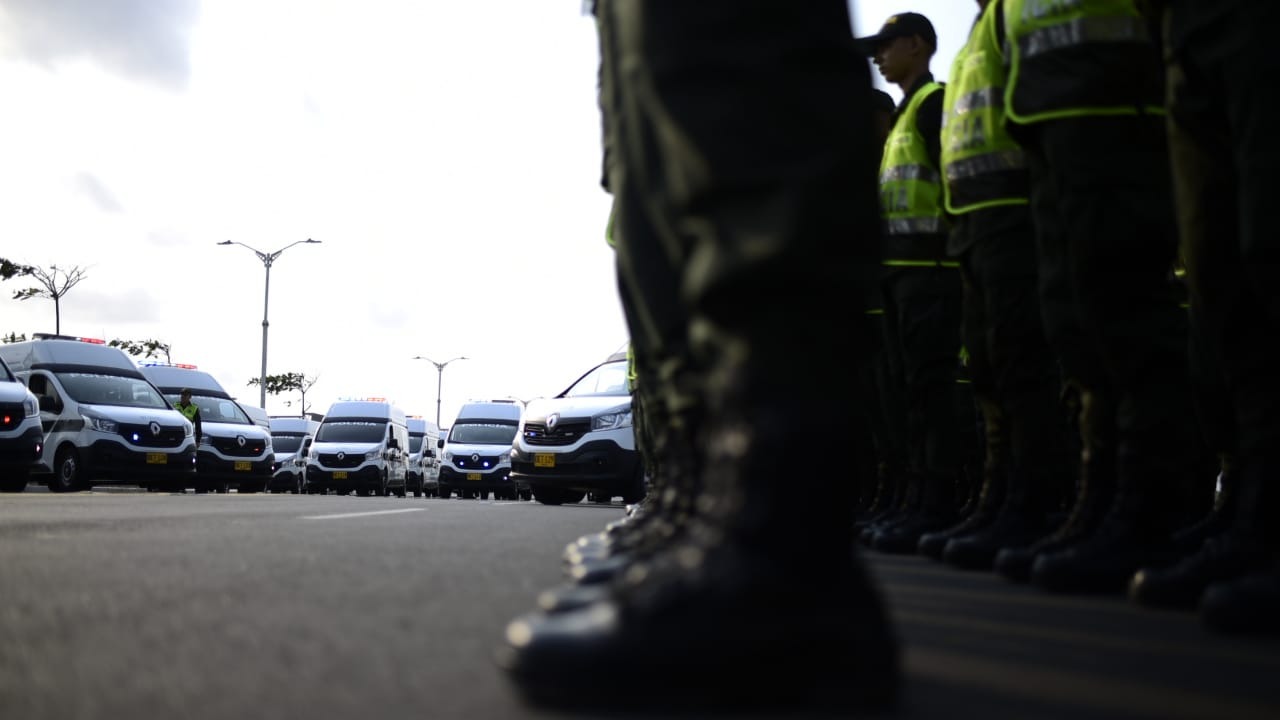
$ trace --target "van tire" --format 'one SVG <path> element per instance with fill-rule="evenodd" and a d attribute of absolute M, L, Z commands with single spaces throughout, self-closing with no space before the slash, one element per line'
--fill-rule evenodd
<path fill-rule="evenodd" d="M 18 493 L 22 492 L 26 489 L 29 479 L 29 470 L 24 468 L 12 471 L 10 475 L 0 479 L 0 492 L 9 493 Z"/>
<path fill-rule="evenodd" d="M 77 450 L 70 446 L 64 446 L 57 453 L 55 457 L 54 470 L 48 481 L 48 488 L 50 492 L 58 493 L 73 492 L 82 489 L 83 483 L 83 475 Z"/>
<path fill-rule="evenodd" d="M 533 487 L 531 491 L 534 499 L 538 502 L 545 505 L 559 505 L 566 501 L 563 492 L 554 489 Z"/>

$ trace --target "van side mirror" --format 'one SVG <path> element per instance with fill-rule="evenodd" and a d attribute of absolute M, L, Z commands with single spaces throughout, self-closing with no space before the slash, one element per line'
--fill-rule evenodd
<path fill-rule="evenodd" d="M 437 441 L 437 448 L 443 448 L 445 444 L 445 440 L 442 438 Z"/>
<path fill-rule="evenodd" d="M 398 449 L 399 445 L 398 440 L 394 437 L 388 438 L 388 443 L 387 447 L 390 449 Z"/>
<path fill-rule="evenodd" d="M 310 436 L 304 439 L 302 446 L 302 451 L 306 451 L 311 447 L 313 440 Z"/>
<path fill-rule="evenodd" d="M 45 395 L 40 395 L 38 398 L 39 410 L 46 412 L 51 412 L 55 413 L 60 412 L 58 405 L 59 405 L 57 398 Z"/>
<path fill-rule="evenodd" d="M 430 458 L 434 458 L 435 456 L 435 451 L 429 449 L 424 451 L 424 457 Z"/>

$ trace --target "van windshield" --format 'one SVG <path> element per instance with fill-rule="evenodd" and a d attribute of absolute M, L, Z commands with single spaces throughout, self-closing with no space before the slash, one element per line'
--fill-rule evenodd
<path fill-rule="evenodd" d="M 230 400 L 203 395 L 193 395 L 192 402 L 198 406 L 201 422 L 209 422 L 251 425 L 253 423 L 237 404 Z M 169 394 L 165 396 L 176 406 L 181 396 L 177 394 Z"/>
<path fill-rule="evenodd" d="M 627 379 L 627 361 L 616 361 L 601 365 L 590 372 L 563 393 L 565 397 L 589 396 L 630 396 Z"/>
<path fill-rule="evenodd" d="M 419 435 L 411 435 L 409 438 L 409 451 L 412 455 L 420 452 L 423 445 L 424 437 Z"/>
<path fill-rule="evenodd" d="M 455 424 L 450 433 L 449 442 L 457 443 L 478 444 L 511 445 L 514 440 L 517 427 L 513 425 L 499 424 Z"/>
<path fill-rule="evenodd" d="M 384 423 L 366 422 L 335 422 L 323 422 L 315 435 L 315 442 L 379 443 L 384 439 L 386 432 Z"/>
<path fill-rule="evenodd" d="M 301 446 L 304 439 L 302 435 L 272 435 L 272 442 L 274 449 L 277 454 L 286 454 L 296 452 Z"/>
<path fill-rule="evenodd" d="M 105 374 L 89 373 L 64 372 L 56 374 L 62 386 L 70 397 L 78 403 L 162 409 L 168 408 L 164 398 L 144 379 Z"/>

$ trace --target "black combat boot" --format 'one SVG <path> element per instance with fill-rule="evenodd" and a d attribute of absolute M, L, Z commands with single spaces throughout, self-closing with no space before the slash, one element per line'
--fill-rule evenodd
<path fill-rule="evenodd" d="M 870 545 L 878 551 L 895 554 L 911 554 L 916 552 L 921 537 L 927 533 L 943 530 L 956 524 L 958 519 L 957 510 L 954 504 L 955 481 L 953 477 L 939 473 L 933 473 L 921 478 L 921 495 L 918 509 L 898 522 L 876 529 Z"/>
<path fill-rule="evenodd" d="M 1046 470 L 1016 473 L 1010 477 L 1006 499 L 994 521 L 973 532 L 955 536 L 946 544 L 942 556 L 943 561 L 958 568 L 972 570 L 991 570 L 997 555 L 1002 549 L 1028 547 L 1053 530 L 1050 520 L 1054 500 L 1053 473 Z"/>
<path fill-rule="evenodd" d="M 1039 553 L 1032 567 L 1031 580 L 1035 585 L 1052 592 L 1075 593 L 1118 592 L 1124 589 L 1136 571 L 1142 567 L 1166 565 L 1176 559 L 1172 551 L 1171 538 L 1180 518 L 1176 488 L 1178 468 L 1153 455 L 1136 455 L 1123 455 L 1118 459 L 1116 493 L 1111 505 L 1098 528 L 1082 540 L 1057 551 Z"/>
<path fill-rule="evenodd" d="M 918 554 L 940 560 L 949 541 L 955 538 L 980 531 L 995 521 L 1004 502 L 1008 483 L 1008 457 L 1007 426 L 1004 421 L 1003 414 L 995 403 L 982 401 L 980 405 L 983 419 L 985 456 L 983 466 L 983 479 L 976 499 L 968 510 L 962 507 L 959 512 L 961 519 L 959 523 L 939 531 L 926 533 L 920 537 L 917 547 Z"/>
<path fill-rule="evenodd" d="M 852 501 L 841 490 L 852 486 L 835 478 L 820 487 L 832 500 L 816 506 L 784 481 L 790 450 L 806 444 L 793 418 L 821 415 L 820 407 L 773 413 L 764 407 L 717 414 L 726 420 L 709 433 L 704 492 L 685 536 L 650 558 L 633 563 L 610 586 L 606 596 L 560 612 L 533 612 L 510 623 L 496 659 L 532 702 L 589 708 L 616 706 L 623 697 L 628 706 L 667 710 L 733 709 L 754 711 L 769 706 L 845 711 L 883 708 L 894 702 L 900 682 L 898 651 L 880 596 L 852 548 Z"/>
<path fill-rule="evenodd" d="M 1280 474 L 1271 468 L 1280 466 L 1273 463 L 1255 462 L 1239 469 L 1239 476 L 1231 481 L 1240 485 L 1232 491 L 1239 501 L 1232 504 L 1236 512 L 1230 521 L 1223 521 L 1229 528 L 1204 541 L 1198 551 L 1182 557 L 1177 563 L 1165 568 L 1143 568 L 1136 573 L 1129 584 L 1129 596 L 1135 603 L 1150 607 L 1194 609 L 1207 588 L 1216 583 L 1225 583 L 1238 578 L 1267 570 L 1273 562 L 1272 538 L 1277 537 L 1280 531 L 1272 527 L 1280 518 L 1276 511 L 1275 490 L 1269 487 Z"/>
<path fill-rule="evenodd" d="M 1269 571 L 1253 574 L 1228 582 L 1211 585 L 1205 592 L 1201 600 L 1199 610 L 1201 622 L 1208 628 L 1218 632 L 1234 634 L 1271 634 L 1280 633 L 1280 563 L 1276 563 Z"/>

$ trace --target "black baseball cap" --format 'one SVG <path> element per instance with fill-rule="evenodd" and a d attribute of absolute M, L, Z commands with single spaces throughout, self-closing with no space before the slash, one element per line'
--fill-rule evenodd
<path fill-rule="evenodd" d="M 858 46 L 866 55 L 874 55 L 878 47 L 885 42 L 901 37 L 920 36 L 932 49 L 937 50 L 937 35 L 931 22 L 924 15 L 913 12 L 902 12 L 888 18 L 878 33 L 874 35 L 856 39 Z"/>

